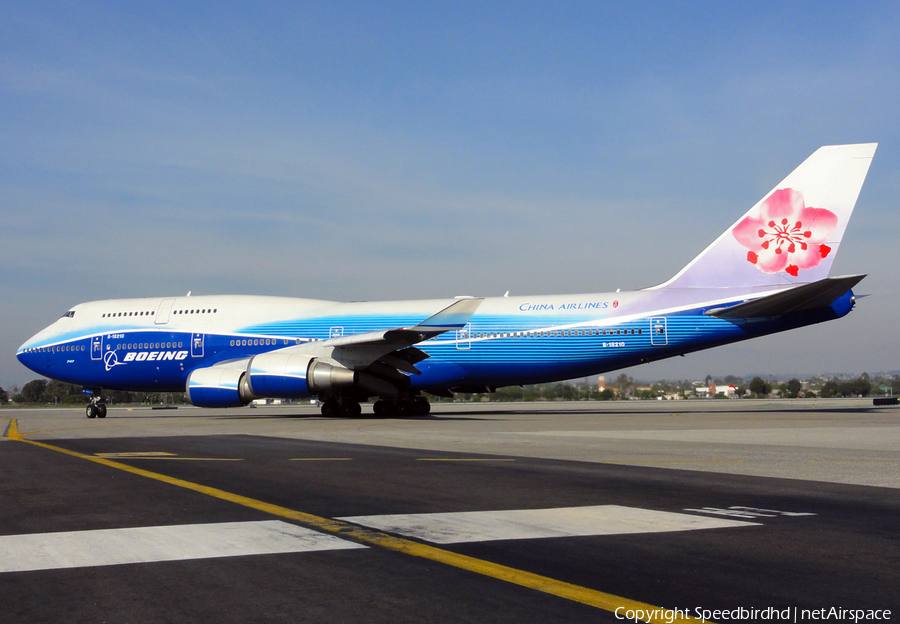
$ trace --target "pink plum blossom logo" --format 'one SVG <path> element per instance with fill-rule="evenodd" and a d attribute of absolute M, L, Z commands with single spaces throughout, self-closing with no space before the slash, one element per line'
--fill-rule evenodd
<path fill-rule="evenodd" d="M 790 188 L 775 190 L 760 207 L 759 217 L 747 216 L 732 229 L 732 234 L 739 243 L 750 250 L 746 260 L 765 273 L 785 272 L 796 277 L 799 271 L 816 267 L 830 254 L 832 248 L 824 243 L 837 226 L 838 218 L 834 213 L 826 209 L 805 206 L 802 194 Z"/>

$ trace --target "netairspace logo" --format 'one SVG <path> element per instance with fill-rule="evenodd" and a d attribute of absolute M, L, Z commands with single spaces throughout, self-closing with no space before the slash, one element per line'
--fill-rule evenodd
<path fill-rule="evenodd" d="M 615 611 L 616 619 L 637 622 L 663 622 L 670 624 L 677 621 L 690 620 L 721 622 L 730 620 L 755 622 L 760 621 L 778 621 L 796 624 L 800 622 L 827 621 L 859 622 L 870 621 L 887 621 L 891 619 L 892 610 L 858 609 L 848 609 L 835 607 L 815 609 L 801 609 L 797 607 L 778 609 L 771 607 L 762 609 L 752 608 L 719 609 L 713 610 L 697 607 L 693 609 L 630 609 L 619 606 Z"/>

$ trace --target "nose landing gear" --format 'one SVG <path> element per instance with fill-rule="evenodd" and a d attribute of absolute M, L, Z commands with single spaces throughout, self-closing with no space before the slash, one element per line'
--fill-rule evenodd
<path fill-rule="evenodd" d="M 92 397 L 90 403 L 86 406 L 85 413 L 88 418 L 105 418 L 107 414 L 107 408 L 105 401 L 102 397 Z"/>

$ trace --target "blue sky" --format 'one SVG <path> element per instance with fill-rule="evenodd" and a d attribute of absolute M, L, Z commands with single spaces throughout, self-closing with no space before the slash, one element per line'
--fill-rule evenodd
<path fill-rule="evenodd" d="M 34 378 L 14 357 L 16 347 L 75 303 L 105 298 L 224 293 L 266 294 L 347 300 L 605 291 L 646 287 L 668 279 L 820 145 L 874 141 L 881 143 L 831 274 L 870 273 L 857 291 L 871 294 L 844 320 L 627 371 L 636 378 L 696 378 L 716 374 L 899 370 L 896 319 L 900 300 L 898 103 L 900 99 L 900 5 L 894 2 L 704 3 L 700 2 L 558 3 L 308 3 L 8 2 L 0 14 L 0 293 L 0 387 Z"/>

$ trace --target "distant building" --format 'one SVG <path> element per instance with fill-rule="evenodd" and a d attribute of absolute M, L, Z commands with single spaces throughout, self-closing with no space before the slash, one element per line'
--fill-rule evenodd
<path fill-rule="evenodd" d="M 735 398 L 737 390 L 735 386 L 731 385 L 718 385 L 712 382 L 707 386 L 702 385 L 695 387 L 694 391 L 697 396 L 701 398 L 714 398 L 716 395 L 721 394 L 730 399 Z"/>

